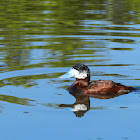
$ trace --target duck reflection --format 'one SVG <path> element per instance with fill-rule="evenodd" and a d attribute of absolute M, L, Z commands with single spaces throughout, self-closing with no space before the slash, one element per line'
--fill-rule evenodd
<path fill-rule="evenodd" d="M 113 93 L 112 94 L 100 95 L 86 95 L 80 92 L 69 92 L 71 95 L 75 97 L 76 101 L 74 104 L 60 104 L 59 107 L 66 107 L 73 108 L 72 110 L 76 116 L 76 117 L 80 117 L 84 116 L 85 113 L 89 110 L 90 110 L 90 97 L 94 98 L 103 99 L 107 99 L 114 98 L 118 96 L 120 96 Z M 126 92 L 125 94 L 127 94 Z"/>
<path fill-rule="evenodd" d="M 72 110 L 75 114 L 77 117 L 81 117 L 85 115 L 84 114 L 90 109 L 90 101 L 89 96 L 85 95 L 81 93 L 71 92 L 73 93 L 69 93 L 75 97 L 76 101 L 74 104 L 60 104 L 59 107 L 69 107 L 74 109 Z"/>

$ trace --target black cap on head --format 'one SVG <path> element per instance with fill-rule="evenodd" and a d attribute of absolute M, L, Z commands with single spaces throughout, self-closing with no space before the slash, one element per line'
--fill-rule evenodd
<path fill-rule="evenodd" d="M 82 70 L 89 71 L 89 68 L 85 65 L 81 63 L 79 63 L 75 65 L 74 64 L 73 68 L 79 71 L 84 71 Z"/>

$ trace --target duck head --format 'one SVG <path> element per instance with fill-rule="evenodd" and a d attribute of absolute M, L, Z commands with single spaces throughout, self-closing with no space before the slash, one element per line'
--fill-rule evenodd
<path fill-rule="evenodd" d="M 78 80 L 87 80 L 89 83 L 90 79 L 90 72 L 89 68 L 85 65 L 80 63 L 77 64 L 72 67 L 74 68 L 72 68 L 65 74 L 59 77 L 60 78 L 66 78 L 75 77 L 77 81 Z"/>

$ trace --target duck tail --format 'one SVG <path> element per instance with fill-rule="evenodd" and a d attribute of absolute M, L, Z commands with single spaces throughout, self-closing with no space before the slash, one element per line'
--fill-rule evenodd
<path fill-rule="evenodd" d="M 127 86 L 129 87 L 127 87 L 129 91 L 136 91 L 137 89 L 133 87 Z"/>

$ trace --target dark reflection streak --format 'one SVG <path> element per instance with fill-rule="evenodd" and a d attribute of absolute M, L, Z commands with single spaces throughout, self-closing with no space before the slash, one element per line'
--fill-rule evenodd
<path fill-rule="evenodd" d="M 102 65 L 95 65 L 97 64 L 93 65 L 94 66 L 133 66 L 135 64 L 114 64 Z M 92 66 L 92 65 L 91 64 L 91 66 Z"/>

